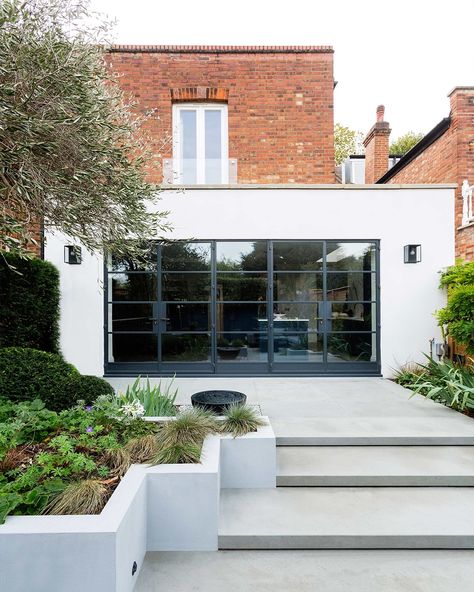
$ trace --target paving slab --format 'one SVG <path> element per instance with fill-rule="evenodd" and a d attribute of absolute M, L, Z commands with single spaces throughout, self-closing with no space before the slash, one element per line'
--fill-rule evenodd
<path fill-rule="evenodd" d="M 344 592 L 472 592 L 474 579 L 474 551 L 460 550 L 455 551 L 409 550 L 384 551 L 376 550 L 363 551 L 322 550 L 318 551 L 237 551 L 148 553 L 135 588 L 135 592 L 223 592 Z"/>
<path fill-rule="evenodd" d="M 279 446 L 277 450 L 277 486 L 474 486 L 474 446 L 317 446 Z"/>
<path fill-rule="evenodd" d="M 219 549 L 312 549 L 331 548 L 335 549 L 372 548 L 392 549 L 399 548 L 433 548 L 437 549 L 474 548 L 474 488 L 402 487 L 333 487 L 280 487 L 273 489 L 222 490 L 220 500 Z"/>

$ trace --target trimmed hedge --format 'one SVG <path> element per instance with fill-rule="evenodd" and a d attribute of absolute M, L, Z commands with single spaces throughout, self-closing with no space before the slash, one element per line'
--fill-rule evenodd
<path fill-rule="evenodd" d="M 60 297 L 59 282 L 59 272 L 51 263 L 37 258 L 27 260 L 5 253 L 0 253 L 0 347 L 28 347 L 59 354 L 59 301 Z"/>
<path fill-rule="evenodd" d="M 76 400 L 83 400 L 85 403 L 90 404 L 101 395 L 114 395 L 115 392 L 112 386 L 105 380 L 99 377 L 91 375 L 80 375 L 73 378 L 70 385 L 69 393 L 72 399 Z"/>
<path fill-rule="evenodd" d="M 60 355 L 29 348 L 12 347 L 0 349 L 0 396 L 18 402 L 28 400 L 41 399 L 47 408 L 54 411 L 60 411 L 72 406 L 82 397 L 78 396 L 78 389 L 71 384 L 81 376 L 76 368 L 64 360 Z"/>

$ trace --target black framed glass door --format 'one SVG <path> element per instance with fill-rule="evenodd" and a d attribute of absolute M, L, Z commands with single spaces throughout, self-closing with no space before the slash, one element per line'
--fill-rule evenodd
<path fill-rule="evenodd" d="M 106 269 L 106 373 L 142 373 L 250 375 L 281 374 L 367 374 L 379 372 L 378 241 L 336 241 L 318 240 L 298 241 L 258 240 L 254 241 L 207 241 L 177 242 L 151 246 L 149 256 L 138 263 L 112 257 Z"/>

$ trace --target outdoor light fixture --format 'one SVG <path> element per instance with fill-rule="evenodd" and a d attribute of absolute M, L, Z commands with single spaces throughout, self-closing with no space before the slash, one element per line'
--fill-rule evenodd
<path fill-rule="evenodd" d="M 77 265 L 81 264 L 82 258 L 81 247 L 72 245 L 66 245 L 64 248 L 64 262 L 68 264 Z"/>
<path fill-rule="evenodd" d="M 421 261 L 421 245 L 419 244 L 404 245 L 404 263 L 417 263 Z"/>

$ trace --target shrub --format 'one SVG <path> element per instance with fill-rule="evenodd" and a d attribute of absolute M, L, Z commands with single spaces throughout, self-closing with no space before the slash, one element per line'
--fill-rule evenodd
<path fill-rule="evenodd" d="M 90 404 L 100 396 L 110 396 L 115 394 L 113 387 L 105 380 L 99 377 L 90 375 L 77 375 L 70 382 L 69 391 L 72 402 L 73 401 L 83 400 L 85 403 Z"/>
<path fill-rule="evenodd" d="M 29 348 L 12 347 L 0 349 L 0 396 L 16 402 L 41 399 L 49 410 L 58 411 L 73 406 L 77 399 L 73 398 L 75 390 L 71 386 L 72 381 L 80 376 L 76 368 L 65 361 L 60 355 Z"/>
<path fill-rule="evenodd" d="M 59 271 L 50 263 L 40 259 L 22 259 L 3 252 L 0 256 L 0 347 L 29 347 L 58 354 L 59 326 Z"/>

